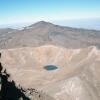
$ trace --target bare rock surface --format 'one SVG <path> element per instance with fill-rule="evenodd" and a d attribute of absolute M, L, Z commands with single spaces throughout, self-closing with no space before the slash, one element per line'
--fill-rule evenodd
<path fill-rule="evenodd" d="M 39 22 L 34 24 L 30 26 L 26 27 L 21 30 L 7 29 L 0 29 L 0 49 L 14 48 L 23 47 L 28 47 L 39 46 L 47 44 L 52 44 L 69 48 L 82 48 L 90 46 L 95 46 L 99 48 L 100 46 L 100 31 L 93 30 L 81 29 L 74 28 L 68 27 L 64 27 L 56 25 L 53 24 L 48 22 L 41 21 Z"/>
<path fill-rule="evenodd" d="M 56 100 L 66 100 L 67 97 L 67 100 L 99 100 L 100 98 L 100 77 L 99 79 L 100 73 L 100 50 L 93 46 L 85 48 L 75 49 L 70 49 L 59 46 L 51 45 L 42 45 L 44 46 L 34 47 L 29 47 L 10 49 L 3 49 L 0 51 L 2 55 L 1 57 L 1 61 L 3 65 L 11 75 L 11 78 L 14 79 L 17 84 L 21 84 L 23 87 L 30 88 L 35 88 L 40 91 L 42 91 L 52 97 Z M 48 65 L 53 65 L 57 67 L 57 69 L 53 70 L 47 70 L 43 67 Z"/>

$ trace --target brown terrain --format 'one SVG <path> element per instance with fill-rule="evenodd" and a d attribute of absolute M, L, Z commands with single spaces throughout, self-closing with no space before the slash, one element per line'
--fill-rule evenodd
<path fill-rule="evenodd" d="M 3 66 L 11 76 L 11 80 L 12 79 L 15 81 L 17 86 L 20 84 L 23 88 L 34 88 L 39 91 L 39 92 L 42 96 L 45 95 L 45 97 L 41 99 L 42 98 L 34 99 L 30 98 L 30 100 L 84 100 L 100 100 L 100 77 L 99 79 L 100 73 L 100 31 L 93 30 L 79 29 L 67 27 L 63 27 L 42 21 L 37 23 L 36 23 L 28 27 L 23 28 L 22 30 L 6 29 L 0 29 L 0 42 L 1 62 Z M 54 70 L 49 70 L 45 69 L 45 66 L 55 66 L 58 68 Z M 42 93 L 42 95 L 40 91 L 44 92 Z"/>

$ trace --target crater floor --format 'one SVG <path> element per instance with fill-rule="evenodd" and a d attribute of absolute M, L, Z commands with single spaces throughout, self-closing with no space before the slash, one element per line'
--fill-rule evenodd
<path fill-rule="evenodd" d="M 48 94 L 53 97 L 57 100 L 66 100 L 66 98 L 69 100 L 99 100 L 100 96 L 100 77 L 99 79 L 100 71 L 100 51 L 95 47 L 91 47 L 79 49 L 68 49 L 60 46 L 50 45 L 42 45 L 44 46 L 34 47 L 29 47 L 10 49 L 5 49 L 7 50 L 2 49 L 0 52 L 1 52 L 1 61 L 3 65 L 11 75 L 11 78 L 15 80 L 17 84 L 21 84 L 22 86 L 30 88 L 33 87 L 39 90 L 42 90 Z M 47 67 L 48 65 L 49 69 L 53 69 L 53 67 L 55 67 L 53 71 L 48 70 L 48 68 L 45 69 L 44 67 Z M 51 68 L 50 66 L 51 64 Z"/>

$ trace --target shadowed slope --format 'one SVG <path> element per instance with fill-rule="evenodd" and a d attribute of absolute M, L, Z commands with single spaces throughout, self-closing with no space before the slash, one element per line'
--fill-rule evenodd
<path fill-rule="evenodd" d="M 25 96 L 25 94 L 21 91 L 22 90 L 17 87 L 16 86 L 14 81 L 12 81 L 14 80 L 10 81 L 7 79 L 11 76 L 6 72 L 6 69 L 3 71 L 2 72 L 3 68 L 1 64 L 0 62 L 0 82 L 1 80 L 0 84 L 0 88 L 1 86 L 0 91 L 0 100 L 18 100 L 22 98 L 24 100 L 31 100 L 29 98 Z"/>

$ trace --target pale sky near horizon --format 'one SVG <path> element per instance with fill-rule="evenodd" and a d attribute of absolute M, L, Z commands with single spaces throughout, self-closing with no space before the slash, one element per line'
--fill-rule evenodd
<path fill-rule="evenodd" d="M 73 19 L 77 19 L 100 18 L 100 0 L 0 0 L 0 25 L 5 24 L 22 23 L 30 22 L 34 22 L 42 20 L 49 21 L 62 20 Z"/>
<path fill-rule="evenodd" d="M 35 22 L 43 20 L 46 21 L 51 22 L 55 24 L 66 26 L 76 27 L 81 28 L 95 29 L 100 30 L 100 0 L 0 0 L 0 28 L 11 27 L 11 28 L 18 27 L 18 28 L 26 26 Z"/>

